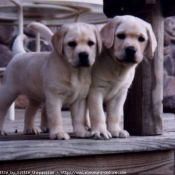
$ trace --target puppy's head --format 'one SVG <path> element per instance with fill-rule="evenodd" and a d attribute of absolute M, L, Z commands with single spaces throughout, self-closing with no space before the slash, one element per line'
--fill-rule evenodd
<path fill-rule="evenodd" d="M 90 67 L 94 64 L 97 54 L 101 53 L 102 45 L 101 38 L 99 33 L 95 27 L 93 25 L 81 23 L 76 23 L 72 24 L 66 25 L 61 26 L 59 30 L 56 32 L 52 38 L 52 43 L 54 48 L 56 52 L 64 58 L 71 66 L 76 67 Z"/>
<path fill-rule="evenodd" d="M 111 53 L 117 62 L 121 62 L 120 63 L 129 65 L 133 64 L 137 64 L 141 62 L 144 56 L 151 58 L 153 58 L 154 54 L 154 52 L 157 46 L 157 42 L 151 26 L 150 25 L 150 24 L 138 18 L 131 16 L 128 15 L 124 16 L 117 16 L 111 20 L 102 28 L 101 33 L 103 43 L 106 48 L 109 49 Z"/>

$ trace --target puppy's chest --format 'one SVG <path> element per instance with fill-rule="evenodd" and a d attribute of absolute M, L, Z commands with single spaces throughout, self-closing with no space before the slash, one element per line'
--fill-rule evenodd
<path fill-rule="evenodd" d="M 107 83 L 109 84 L 105 87 L 104 92 L 104 100 L 106 101 L 114 97 L 115 96 L 119 96 L 124 93 L 126 93 L 131 84 L 130 80 L 129 82 L 125 81 L 117 81 L 113 82 Z"/>
<path fill-rule="evenodd" d="M 65 100 L 64 103 L 68 105 L 72 104 L 75 100 L 79 99 L 83 99 L 86 98 L 89 90 L 90 82 L 88 81 L 72 81 L 74 82 L 70 82 L 70 85 L 66 87 L 64 92 L 65 96 Z"/>
<path fill-rule="evenodd" d="M 109 76 L 109 79 L 106 79 L 106 83 L 105 83 L 103 91 L 104 99 L 105 101 L 110 99 L 114 97 L 114 96 L 118 97 L 122 95 L 123 94 L 127 93 L 127 91 L 130 86 L 132 82 L 134 77 L 134 72 L 136 71 L 132 70 L 130 72 L 126 72 L 126 73 L 119 76 L 120 75 L 114 76 Z"/>

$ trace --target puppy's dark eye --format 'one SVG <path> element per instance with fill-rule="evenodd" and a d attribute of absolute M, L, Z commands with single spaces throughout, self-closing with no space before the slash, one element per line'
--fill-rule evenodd
<path fill-rule="evenodd" d="M 144 42 L 146 40 L 144 38 L 140 36 L 138 39 L 139 42 Z"/>
<path fill-rule="evenodd" d="M 94 42 L 92 41 L 88 41 L 88 45 L 91 46 L 95 45 L 94 44 Z"/>
<path fill-rule="evenodd" d="M 77 44 L 75 43 L 77 42 L 72 41 L 73 42 L 69 42 L 68 45 L 73 48 L 74 46 L 75 48 Z"/>
<path fill-rule="evenodd" d="M 117 37 L 122 40 L 124 40 L 126 38 L 125 34 L 118 34 Z"/>

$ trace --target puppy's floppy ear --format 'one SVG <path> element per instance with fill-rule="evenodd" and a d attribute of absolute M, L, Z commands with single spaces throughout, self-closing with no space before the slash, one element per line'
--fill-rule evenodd
<path fill-rule="evenodd" d="M 107 23 L 101 30 L 100 32 L 102 40 L 103 43 L 105 47 L 109 49 L 110 48 L 111 48 L 114 43 L 114 38 L 115 32 L 118 26 L 121 22 L 121 18 L 120 16 L 116 16 L 116 17 L 112 19 L 108 22 Z"/>
<path fill-rule="evenodd" d="M 52 40 L 51 40 L 54 50 L 60 55 L 64 54 L 63 53 L 63 44 L 64 38 L 68 30 L 68 25 L 62 25 L 58 30 L 52 37 Z"/>
<path fill-rule="evenodd" d="M 147 25 L 147 29 L 148 39 L 149 39 L 147 48 L 145 54 L 145 56 L 152 59 L 154 57 L 154 53 L 156 49 L 157 45 L 157 41 L 154 33 L 150 24 Z"/>
<path fill-rule="evenodd" d="M 95 26 L 94 29 L 94 30 L 97 42 L 97 46 L 98 54 L 100 54 L 102 50 L 102 42 L 101 37 L 99 32 L 96 28 Z"/>

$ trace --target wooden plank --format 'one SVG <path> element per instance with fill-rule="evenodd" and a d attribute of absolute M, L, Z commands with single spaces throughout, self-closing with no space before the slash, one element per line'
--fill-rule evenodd
<path fill-rule="evenodd" d="M 148 59 L 145 58 L 143 62 L 139 66 L 136 73 L 135 79 L 131 88 L 129 92 L 125 106 L 125 110 L 124 127 L 131 135 L 140 135 L 144 136 L 151 135 L 157 135 L 162 134 L 163 130 L 162 129 L 162 118 L 161 120 L 162 112 L 163 86 L 162 87 L 163 82 L 163 33 L 164 29 L 163 24 L 163 18 L 160 11 L 160 1 L 156 1 L 157 3 L 152 11 L 142 18 L 151 23 L 155 33 L 158 43 L 157 50 L 156 48 L 155 56 L 152 60 L 148 58 Z"/>
<path fill-rule="evenodd" d="M 170 132 L 172 133 L 167 133 L 161 136 L 134 137 L 132 137 L 125 139 L 98 140 L 88 139 L 76 139 L 72 138 L 71 140 L 56 140 L 42 139 L 10 141 L 0 141 L 0 161 L 13 160 L 37 159 L 42 158 L 50 158 L 61 157 L 78 156 L 93 155 L 108 154 L 125 153 L 134 152 L 153 151 L 162 150 L 175 149 L 175 132 Z"/>
<path fill-rule="evenodd" d="M 16 130 L 18 133 L 22 133 L 23 132 L 24 122 L 24 115 L 25 111 L 20 109 L 16 109 L 15 111 L 15 115 L 16 117 L 14 121 L 9 120 L 7 116 L 5 122 L 5 130 L 6 130 L 8 134 L 16 136 L 18 134 L 14 134 Z M 163 126 L 165 131 L 175 131 L 175 115 L 173 114 L 168 113 L 166 114 L 164 113 L 162 117 L 163 121 Z M 62 111 L 63 121 L 63 123 L 65 131 L 71 133 L 73 131 L 72 124 L 71 120 L 70 111 Z M 40 131 L 40 119 L 41 113 L 40 109 L 37 113 L 35 120 L 35 124 L 36 128 Z M 123 119 L 120 124 L 123 129 Z"/>
<path fill-rule="evenodd" d="M 21 135 L 22 131 L 23 133 L 24 121 L 24 110 L 18 109 L 16 109 L 15 112 L 15 116 L 16 116 L 14 121 L 9 120 L 7 116 L 5 122 L 5 129 L 8 134 L 10 137 L 7 138 L 9 140 L 21 140 L 23 139 Z M 163 120 L 163 127 L 164 131 L 175 131 L 175 115 L 173 114 L 163 114 L 162 118 Z M 71 120 L 70 111 L 62 111 L 63 121 L 63 123 L 65 131 L 70 133 L 73 132 L 72 124 Z M 35 124 L 36 128 L 40 131 L 40 119 L 41 113 L 40 109 L 37 113 L 35 120 Z M 121 126 L 122 129 L 123 127 L 123 119 L 120 124 Z M 45 135 L 41 135 L 41 139 L 44 137 L 48 137 Z M 24 136 L 25 141 L 27 139 L 29 138 L 26 136 Z M 35 139 L 35 136 L 31 136 L 29 137 L 34 137 Z M 0 137 L 0 140 L 2 140 L 2 137 Z M 5 138 L 4 136 L 4 140 L 6 140 L 6 136 Z M 40 136 L 37 138 L 40 139 Z M 15 133 L 17 130 L 17 134 Z M 134 99 L 133 101 L 135 101 Z M 18 137 L 19 135 L 19 139 Z M 139 111 L 139 108 L 138 109 Z"/>
<path fill-rule="evenodd" d="M 117 174 L 128 174 L 132 173 L 143 174 L 160 174 L 173 175 L 174 173 L 173 169 L 174 165 L 174 151 L 159 151 L 153 152 L 131 153 L 122 154 L 104 155 L 86 156 L 62 158 L 48 159 L 30 160 L 22 161 L 4 162 L 0 162 L 0 171 L 10 171 L 14 172 L 19 171 L 19 172 L 26 171 L 30 172 L 30 173 L 39 171 L 38 172 L 42 173 L 44 171 L 50 172 L 50 174 L 64 174 L 73 172 L 77 174 L 83 174 L 79 172 L 82 171 L 85 173 L 90 174 L 94 172 L 98 173 L 99 171 L 105 174 L 111 174 L 115 172 Z M 65 171 L 63 172 L 60 171 Z M 44 173 L 47 174 L 49 173 Z"/>
<path fill-rule="evenodd" d="M 98 141 L 100 140 L 82 139 L 75 139 L 71 133 L 71 140 L 67 141 L 51 141 L 48 134 L 32 135 L 22 135 L 24 115 L 24 110 L 16 110 L 16 121 L 11 121 L 6 117 L 6 125 L 7 131 L 11 131 L 8 136 L 0 136 L 0 160 L 18 160 L 30 158 L 32 159 L 41 158 L 45 158 L 65 156 L 75 156 L 101 154 L 108 154 L 128 152 L 134 152 L 154 150 L 174 149 L 175 147 L 174 138 L 175 140 L 175 118 L 173 114 L 164 114 L 163 120 L 164 122 L 164 128 L 165 132 L 163 136 L 149 137 L 132 137 L 125 139 L 118 139 L 106 140 Z M 63 112 L 63 123 L 64 121 L 66 131 L 72 132 L 71 121 L 69 112 Z M 38 111 L 36 118 L 36 124 L 37 128 L 40 124 L 40 111 Z M 20 133 L 14 134 L 16 128 Z M 55 151 L 58 154 L 54 155 Z"/>
<path fill-rule="evenodd" d="M 48 140 L 46 141 L 50 140 L 49 133 L 40 133 L 36 135 L 30 134 L 32 135 L 28 134 L 30 135 L 25 135 L 22 133 L 14 133 L 16 134 L 12 133 L 8 133 L 10 134 L 4 136 L 0 136 L 0 141 L 14 141 L 25 140 L 29 140 L 27 141 L 32 140 Z M 71 137 L 72 138 L 76 138 L 74 134 L 72 133 L 68 133 Z"/>
<path fill-rule="evenodd" d="M 22 133 L 24 128 L 24 118 L 25 110 L 20 109 L 16 109 L 15 112 L 15 120 L 13 121 L 9 120 L 7 116 L 6 117 L 4 125 L 4 127 L 7 133 L 8 134 L 12 135 L 13 134 L 15 138 L 15 135 L 18 135 L 13 133 L 16 133 L 16 132 L 18 133 Z M 70 133 L 71 132 L 73 131 L 72 124 L 71 120 L 70 111 L 63 111 L 62 114 L 63 120 L 63 124 L 65 131 Z M 41 112 L 39 109 L 38 111 L 35 118 L 35 127 L 39 132 L 41 131 L 40 128 Z"/>

